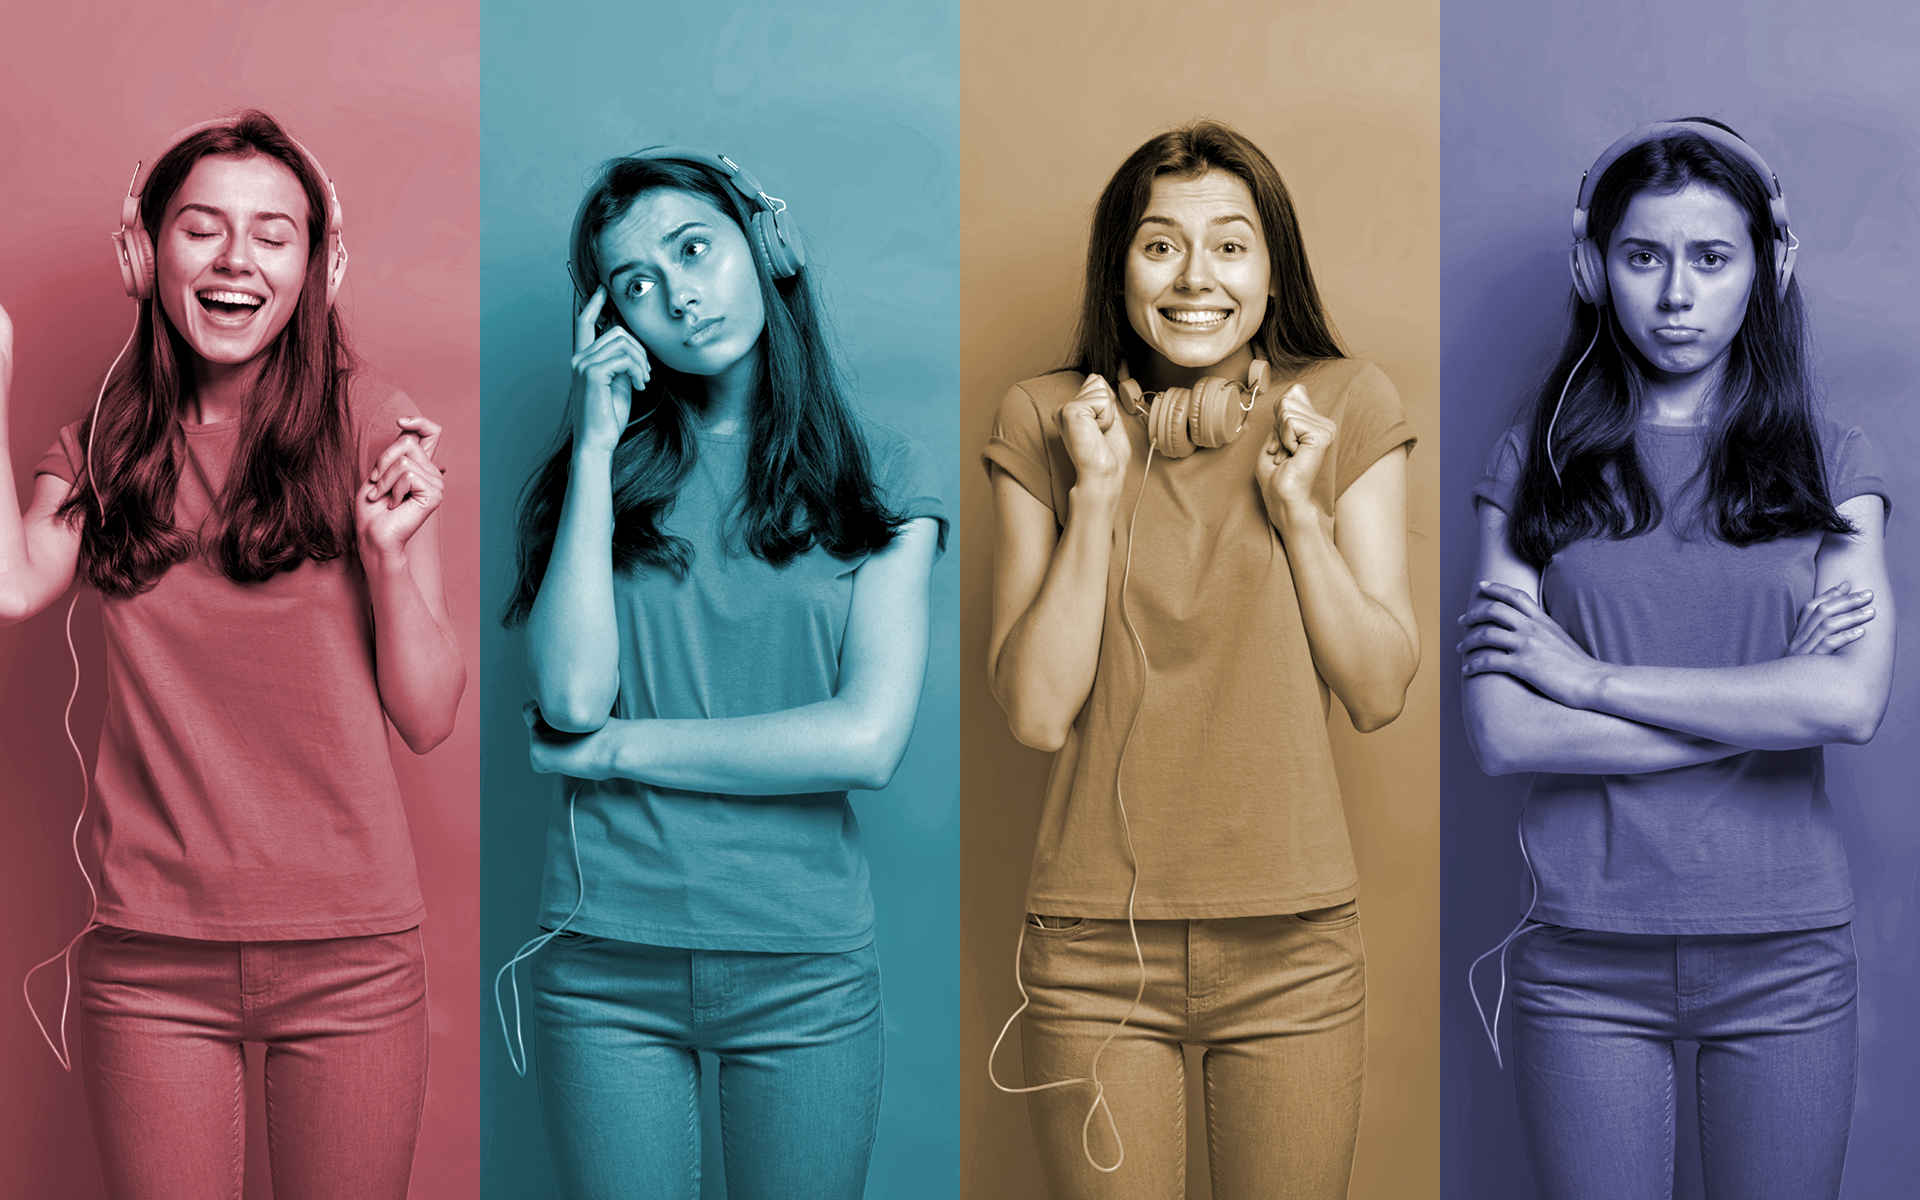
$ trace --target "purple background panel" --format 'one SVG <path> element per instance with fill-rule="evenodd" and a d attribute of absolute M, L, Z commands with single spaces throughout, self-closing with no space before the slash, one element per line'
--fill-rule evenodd
<path fill-rule="evenodd" d="M 1615 137 L 1640 123 L 1682 116 L 1714 116 L 1741 131 L 1780 176 L 1801 248 L 1796 272 L 1812 315 L 1816 374 L 1834 419 L 1864 426 L 1886 461 L 1894 505 L 1887 541 L 1895 594 L 1915 610 L 1916 536 L 1920 285 L 1920 12 L 1891 1 L 1817 5 L 1597 3 L 1579 10 L 1508 0 L 1451 0 L 1443 7 L 1442 152 L 1442 616 L 1458 615 L 1471 592 L 1477 533 L 1469 496 L 1492 446 L 1553 362 L 1572 302 L 1567 263 L 1571 212 L 1581 174 Z M 1860 957 L 1861 1070 L 1843 1195 L 1853 1200 L 1911 1195 L 1920 1164 L 1920 1033 L 1911 1018 L 1920 989 L 1920 787 L 1920 661 L 1910 652 L 1898 664 L 1888 716 L 1871 745 L 1827 749 L 1828 788 L 1845 833 L 1858 904 L 1854 930 Z M 1443 975 L 1443 1196 L 1475 1200 L 1533 1197 L 1510 1077 L 1497 1069 L 1465 986 L 1468 963 L 1512 928 L 1527 900 L 1514 827 L 1528 777 L 1489 778 L 1479 772 L 1463 734 L 1457 687 L 1445 686 L 1442 735 Z M 1697 1141 L 1689 1118 L 1678 1139 L 1680 1198 L 1700 1195 Z M 1682 1109 L 1690 1119 L 1691 1052 L 1681 1062 Z M 1437 649 L 1449 670 L 1458 667 L 1449 645 Z"/>

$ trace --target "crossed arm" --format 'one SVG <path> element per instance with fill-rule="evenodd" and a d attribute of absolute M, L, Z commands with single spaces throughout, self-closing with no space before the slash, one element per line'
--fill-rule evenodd
<path fill-rule="evenodd" d="M 1539 606 L 1540 573 L 1511 553 L 1503 510 L 1482 502 L 1478 590 L 1461 623 L 1470 627 L 1462 643 L 1464 708 L 1469 736 L 1482 769 L 1491 775 L 1527 771 L 1620 774 L 1659 771 L 1716 760 L 1752 749 L 1790 749 L 1836 742 L 1863 743 L 1872 737 L 1888 705 L 1896 629 L 1884 553 L 1884 506 L 1878 496 L 1863 494 L 1838 506 L 1856 533 L 1826 535 L 1816 558 L 1816 598 L 1801 611 L 1799 633 L 1784 657 L 1737 668 L 1630 667 L 1594 660 Z"/>
<path fill-rule="evenodd" d="M 931 574 L 938 538 L 935 519 L 912 519 L 885 549 L 869 556 L 856 571 L 836 690 L 826 701 L 753 716 L 706 719 L 615 719 L 609 715 L 620 688 L 611 553 L 611 492 L 608 474 L 581 471 L 576 460 L 553 554 L 528 624 L 526 659 L 535 700 L 526 705 L 534 770 L 588 779 L 627 778 L 661 787 L 729 795 L 782 795 L 885 787 L 906 750 L 915 720 L 928 656 Z"/>

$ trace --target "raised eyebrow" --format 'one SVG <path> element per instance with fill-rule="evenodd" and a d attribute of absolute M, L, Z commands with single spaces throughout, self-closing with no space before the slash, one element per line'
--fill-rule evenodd
<path fill-rule="evenodd" d="M 1208 228 L 1235 223 L 1242 223 L 1257 228 L 1256 222 L 1238 212 L 1216 216 L 1208 221 Z M 1180 224 L 1171 218 L 1155 215 L 1148 215 L 1141 218 L 1140 225 L 1145 226 L 1150 224 L 1164 226 L 1178 230 L 1182 228 Z"/>
<path fill-rule="evenodd" d="M 670 244 L 690 229 L 708 229 L 707 224 L 701 221 L 696 220 L 687 222 L 663 235 L 660 239 L 660 245 Z"/>

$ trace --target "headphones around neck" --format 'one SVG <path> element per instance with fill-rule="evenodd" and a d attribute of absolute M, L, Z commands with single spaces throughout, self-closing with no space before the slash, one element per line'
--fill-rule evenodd
<path fill-rule="evenodd" d="M 1268 363 L 1256 359 L 1250 366 L 1245 385 L 1212 376 L 1203 376 L 1191 389 L 1175 387 L 1149 396 L 1131 376 L 1125 365 L 1120 368 L 1118 390 L 1121 399 L 1146 420 L 1149 437 L 1156 451 L 1166 458 L 1185 458 L 1200 448 L 1219 448 L 1232 442 L 1244 428 L 1257 396 L 1267 383 Z"/>
<path fill-rule="evenodd" d="M 663 146 L 643 149 L 628 157 L 632 160 L 672 160 L 706 166 L 723 175 L 734 190 L 756 208 L 749 221 L 749 236 L 759 247 L 774 279 L 786 279 L 797 275 L 806 263 L 796 220 L 788 214 L 786 201 L 769 195 L 751 174 L 727 157 L 687 147 Z M 589 264 L 577 259 L 570 262 L 570 274 L 580 301 L 584 303 L 600 285 Z M 576 213 L 570 247 L 579 248 L 580 232 L 587 210 L 585 199 Z"/>
<path fill-rule="evenodd" d="M 156 272 L 155 252 L 149 231 L 143 225 L 140 208 L 151 165 L 188 138 L 206 129 L 235 126 L 240 118 L 226 117 L 198 123 L 175 133 L 152 158 L 138 162 L 122 207 L 120 230 L 110 235 L 115 245 L 124 286 L 129 297 L 142 300 L 152 299 Z M 317 158 L 289 134 L 288 139 L 326 183 L 328 195 L 327 241 L 334 259 L 328 275 L 326 302 L 331 308 L 343 280 L 348 258 L 342 238 L 343 212 L 333 181 Z"/>
<path fill-rule="evenodd" d="M 1769 189 L 1771 219 L 1775 231 L 1774 263 L 1778 295 L 1784 296 L 1790 281 L 1799 243 L 1789 228 L 1787 208 L 1777 176 L 1755 150 L 1743 140 L 1718 126 L 1698 121 L 1686 120 L 1651 123 L 1630 131 L 1607 148 L 1583 176 L 1574 211 L 1570 263 L 1575 291 L 1581 300 L 1602 308 L 1610 302 L 1603 252 L 1589 235 L 1589 215 L 1598 183 L 1615 161 L 1636 147 L 1678 134 L 1694 134 L 1739 157 L 1756 171 Z"/>

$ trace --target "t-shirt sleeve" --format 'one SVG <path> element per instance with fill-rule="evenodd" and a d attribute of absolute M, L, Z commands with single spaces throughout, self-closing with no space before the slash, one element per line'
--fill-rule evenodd
<path fill-rule="evenodd" d="M 1406 419 L 1397 392 L 1384 372 L 1368 363 L 1355 376 L 1337 403 L 1337 432 L 1333 497 L 1336 502 L 1348 487 L 1391 450 L 1404 446 L 1410 448 L 1417 442 Z"/>
<path fill-rule="evenodd" d="M 70 484 L 77 480 L 85 455 L 85 449 L 79 441 L 80 422 L 61 428 L 56 441 L 34 468 L 33 475 L 45 474 L 54 476 Z"/>
<path fill-rule="evenodd" d="M 405 393 L 379 382 L 355 378 L 350 395 L 349 415 L 355 446 L 355 459 L 362 479 L 369 475 L 379 454 L 403 432 L 398 423 L 398 418 L 420 415 L 418 408 Z"/>
<path fill-rule="evenodd" d="M 937 555 L 945 553 L 950 521 L 941 492 L 938 469 L 932 454 L 918 441 L 895 434 L 887 445 L 876 445 L 875 478 L 884 506 L 905 521 L 932 517 L 938 524 Z"/>
<path fill-rule="evenodd" d="M 1887 513 L 1891 512 L 1892 502 L 1879 455 L 1861 428 L 1829 425 L 1822 430 L 1826 434 L 1824 450 L 1831 502 L 1836 506 L 1856 496 L 1871 494 L 1881 497 Z"/>
<path fill-rule="evenodd" d="M 1489 457 L 1484 476 L 1473 489 L 1472 495 L 1476 510 L 1483 501 L 1511 514 L 1521 472 L 1522 431 L 1516 427 L 1508 430 L 1496 445 Z"/>
<path fill-rule="evenodd" d="M 1034 397 L 1022 386 L 1016 385 L 1007 393 L 995 414 L 991 436 L 982 453 L 982 462 L 989 472 L 996 466 L 1008 473 L 1029 493 L 1050 509 L 1055 509 L 1054 492 L 1044 424 Z"/>

